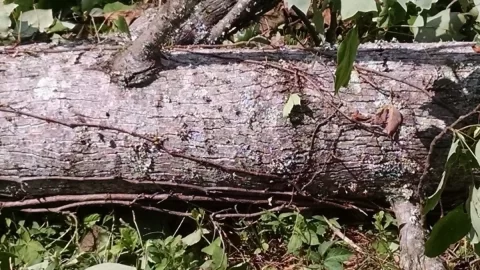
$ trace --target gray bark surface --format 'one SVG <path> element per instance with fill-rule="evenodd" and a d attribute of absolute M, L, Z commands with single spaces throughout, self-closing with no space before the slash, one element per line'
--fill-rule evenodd
<path fill-rule="evenodd" d="M 98 48 L 85 51 L 76 50 L 53 53 L 34 53 L 0 54 L 0 102 L 5 110 L 0 112 L 0 189 L 5 199 L 59 195 L 122 193 L 205 195 L 273 198 L 273 202 L 291 200 L 287 193 L 293 191 L 292 182 L 312 196 L 338 196 L 350 199 L 374 199 L 402 195 L 407 198 L 415 189 L 423 168 L 429 145 L 434 136 L 458 118 L 434 102 L 424 92 L 403 82 L 414 84 L 422 88 L 434 85 L 433 93 L 462 115 L 478 104 L 478 57 L 467 44 L 367 44 L 361 46 L 357 59 L 358 64 L 393 76 L 400 81 L 369 73 L 353 71 L 349 88 L 342 89 L 337 97 L 331 98 L 335 65 L 332 52 L 317 56 L 299 49 L 278 50 L 242 49 L 171 51 L 169 64 L 158 74 L 158 79 L 146 87 L 124 89 L 111 82 L 109 75 L 97 67 L 110 59 L 115 51 Z M 390 89 L 394 94 L 393 103 L 403 114 L 403 123 L 394 142 L 378 129 L 373 133 L 349 121 L 342 113 L 349 117 L 357 108 L 362 114 L 373 114 L 381 106 L 390 103 Z M 450 140 L 446 137 L 437 146 L 432 165 L 436 169 L 426 179 L 433 188 L 438 181 Z M 281 115 L 289 93 L 299 93 L 304 105 L 293 121 Z M 137 136 L 131 136 L 131 132 L 163 141 L 163 150 Z M 42 46 L 20 46 L 20 50 L 43 50 Z M 462 189 L 461 181 L 456 181 L 449 191 Z M 308 81 L 299 75 L 302 70 L 310 74 Z M 24 114 L 4 112 L 11 108 Z M 275 68 L 268 65 L 275 64 L 284 68 Z M 338 113 L 333 107 L 341 105 Z M 231 60 L 232 56 L 243 60 Z"/>

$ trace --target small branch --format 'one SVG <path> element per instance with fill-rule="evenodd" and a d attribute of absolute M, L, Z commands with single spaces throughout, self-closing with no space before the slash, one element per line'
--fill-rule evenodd
<path fill-rule="evenodd" d="M 246 11 L 249 6 L 255 1 L 253 0 L 237 0 L 236 4 L 229 10 L 228 14 L 224 17 L 210 30 L 210 34 L 207 39 L 211 43 L 216 42 L 219 38 L 223 36 L 225 32 L 231 28 L 235 21 L 239 19 L 242 13 Z"/>
<path fill-rule="evenodd" d="M 431 160 L 433 155 L 433 151 L 437 142 L 450 130 L 455 129 L 453 128 L 466 118 L 471 116 L 477 113 L 479 113 L 480 109 L 480 104 L 473 109 L 473 110 L 466 114 L 461 116 L 454 122 L 451 125 L 444 129 L 436 136 L 434 138 L 430 144 L 429 150 L 425 161 L 424 170 L 419 180 L 419 181 L 416 192 L 416 196 L 417 198 L 421 198 L 422 193 L 424 185 L 424 182 L 429 172 L 431 165 Z"/>
<path fill-rule="evenodd" d="M 191 215 L 190 213 L 186 213 L 168 210 L 157 208 L 155 207 L 145 206 L 134 204 L 130 201 L 116 200 L 106 201 L 100 200 L 98 201 L 86 201 L 73 203 L 53 208 L 32 208 L 22 209 L 21 211 L 25 212 L 34 213 L 51 212 L 60 213 L 67 209 L 74 208 L 82 206 L 95 205 L 104 205 L 108 204 L 121 205 L 132 207 L 133 206 L 146 210 L 158 212 L 165 213 L 173 215 L 186 217 L 190 217 Z"/>

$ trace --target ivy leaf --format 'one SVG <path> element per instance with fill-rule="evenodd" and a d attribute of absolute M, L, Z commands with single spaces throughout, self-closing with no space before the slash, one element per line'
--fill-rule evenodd
<path fill-rule="evenodd" d="M 455 243 L 461 239 L 468 234 L 471 228 L 471 222 L 468 214 L 464 212 L 463 203 L 443 217 L 434 225 L 431 233 L 425 244 L 425 256 L 432 258 L 441 255 L 451 244 Z"/>
<path fill-rule="evenodd" d="M 299 105 L 301 104 L 301 100 L 299 95 L 297 94 L 291 94 L 289 97 L 289 98 L 285 104 L 283 110 L 283 117 L 288 117 L 291 112 L 291 111 L 295 105 Z"/>
<path fill-rule="evenodd" d="M 357 51 L 359 45 L 358 30 L 356 26 L 347 33 L 346 39 L 341 42 L 338 50 L 337 57 L 337 68 L 335 74 L 335 93 L 337 94 L 340 88 L 348 85 L 354 61 L 356 57 Z"/>
<path fill-rule="evenodd" d="M 345 20 L 350 18 L 354 16 L 359 12 L 366 12 L 377 11 L 377 6 L 375 0 L 342 0 L 341 3 L 341 8 L 340 12 L 341 14 L 342 20 Z"/>

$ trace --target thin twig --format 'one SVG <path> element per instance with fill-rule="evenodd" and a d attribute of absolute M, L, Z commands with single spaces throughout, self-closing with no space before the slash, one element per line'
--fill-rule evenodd
<path fill-rule="evenodd" d="M 103 205 L 107 204 L 122 205 L 132 207 L 132 206 L 140 208 L 146 210 L 158 212 L 165 213 L 178 216 L 187 216 L 188 218 L 192 214 L 187 212 L 187 213 L 169 210 L 162 209 L 154 207 L 138 205 L 131 202 L 130 201 L 116 200 L 107 201 L 103 200 L 99 200 L 97 201 L 85 201 L 73 203 L 65 205 L 59 207 L 49 208 L 33 208 L 21 209 L 21 211 L 26 212 L 32 213 L 53 212 L 60 213 L 67 209 L 74 208 L 82 206 L 95 205 Z"/>

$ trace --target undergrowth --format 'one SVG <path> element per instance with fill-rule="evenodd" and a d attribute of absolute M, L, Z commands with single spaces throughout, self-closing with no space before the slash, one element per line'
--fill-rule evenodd
<path fill-rule="evenodd" d="M 279 213 L 265 212 L 261 217 L 250 219 L 235 219 L 216 221 L 201 209 L 192 209 L 190 217 L 163 216 L 140 212 L 113 211 L 108 213 L 78 214 L 69 213 L 38 216 L 15 213 L 4 213 L 0 223 L 2 234 L 0 241 L 0 269 L 86 269 L 94 265 L 106 267 L 94 269 L 119 269 L 120 265 L 134 269 L 315 269 L 396 269 L 396 255 L 398 248 L 397 230 L 394 219 L 389 213 L 380 212 L 372 217 L 372 222 L 365 228 L 354 226 L 342 226 L 337 218 L 330 218 L 312 213 L 289 212 Z M 355 251 L 344 240 L 349 239 L 358 244 L 362 252 Z M 115 263 L 117 268 L 107 268 L 107 263 Z"/>

